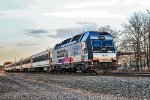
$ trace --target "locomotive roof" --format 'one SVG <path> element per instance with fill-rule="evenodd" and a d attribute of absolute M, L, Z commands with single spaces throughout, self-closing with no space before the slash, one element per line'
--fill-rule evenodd
<path fill-rule="evenodd" d="M 112 39 L 112 35 L 110 33 L 106 32 L 91 31 L 88 31 L 83 33 L 82 33 L 74 36 L 73 38 L 69 38 L 63 41 L 62 42 L 55 45 L 54 49 L 58 49 L 58 48 L 73 44 L 78 42 L 85 41 L 86 41 L 86 40 L 89 35 L 91 39 L 98 39 L 98 36 L 102 36 L 101 35 L 106 37 L 108 39 Z"/>

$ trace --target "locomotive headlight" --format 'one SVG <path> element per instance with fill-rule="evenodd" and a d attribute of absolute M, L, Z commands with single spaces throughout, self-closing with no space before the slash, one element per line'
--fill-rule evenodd
<path fill-rule="evenodd" d="M 106 50 L 106 48 L 102 48 L 102 50 Z"/>

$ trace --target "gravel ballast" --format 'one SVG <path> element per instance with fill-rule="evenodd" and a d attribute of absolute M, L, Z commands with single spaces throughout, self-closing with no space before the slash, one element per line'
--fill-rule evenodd
<path fill-rule="evenodd" d="M 78 76 L 58 75 L 53 75 L 37 73 L 36 74 L 30 73 L 2 73 L 4 74 L 0 74 L 0 93 L 1 97 L 0 99 L 5 100 L 15 99 L 16 100 L 68 100 L 133 100 L 140 100 L 138 99 L 145 100 L 149 100 L 150 98 L 150 78 L 136 77 L 125 77 L 105 76 Z"/>

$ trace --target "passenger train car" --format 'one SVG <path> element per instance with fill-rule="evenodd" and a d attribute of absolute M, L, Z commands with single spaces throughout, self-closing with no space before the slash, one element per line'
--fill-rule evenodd
<path fill-rule="evenodd" d="M 105 71 L 117 69 L 116 58 L 116 52 L 113 41 L 113 38 L 111 34 L 106 32 L 88 31 L 83 33 L 82 33 L 75 36 L 71 38 L 69 38 L 65 40 L 60 43 L 56 44 L 54 48 L 49 50 L 44 51 L 40 53 L 33 55 L 32 56 L 25 59 L 23 59 L 19 61 L 6 66 L 6 71 L 12 71 L 16 70 L 25 71 L 41 71 L 60 72 L 75 72 L 79 70 L 83 72 L 83 73 L 90 72 L 96 72 L 96 73 L 101 70 L 107 70 Z"/>
<path fill-rule="evenodd" d="M 5 66 L 5 70 L 8 71 L 18 71 L 16 72 L 23 71 L 36 71 L 40 72 L 43 71 L 47 71 L 49 68 L 51 61 L 50 63 L 51 58 L 50 58 L 52 54 L 50 54 L 50 51 L 53 49 L 49 49 L 49 50 L 44 51 L 26 58 L 18 61 L 16 61 L 13 63 Z"/>

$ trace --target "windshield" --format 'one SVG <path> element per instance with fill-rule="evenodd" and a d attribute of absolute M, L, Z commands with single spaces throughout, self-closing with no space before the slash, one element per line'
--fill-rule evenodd
<path fill-rule="evenodd" d="M 92 41 L 93 47 L 97 47 L 102 46 L 102 41 L 100 40 L 94 40 Z"/>
<path fill-rule="evenodd" d="M 111 53 L 114 53 L 115 52 L 115 48 L 113 46 L 113 40 L 92 40 L 93 50 L 93 52 L 97 52 L 98 54 L 98 52 L 105 53 L 109 53 L 107 52 Z"/>
<path fill-rule="evenodd" d="M 103 46 L 106 47 L 112 47 L 113 45 L 113 41 L 111 40 L 103 40 Z"/>
<path fill-rule="evenodd" d="M 93 47 L 102 47 L 100 46 L 107 47 L 113 47 L 113 41 L 111 40 L 93 40 L 92 43 Z"/>

